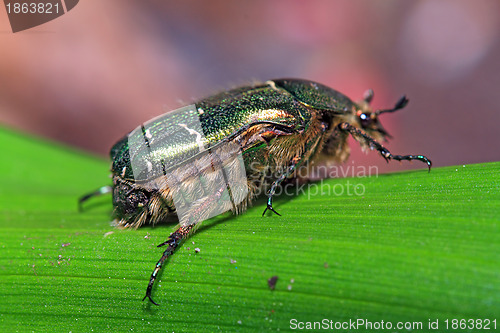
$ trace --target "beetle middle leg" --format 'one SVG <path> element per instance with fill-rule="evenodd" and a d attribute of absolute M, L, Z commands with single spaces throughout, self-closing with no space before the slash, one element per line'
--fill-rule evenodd
<path fill-rule="evenodd" d="M 418 160 L 423 162 L 427 164 L 429 171 L 430 171 L 432 164 L 431 160 L 425 156 L 421 155 L 394 155 L 388 150 L 384 147 L 378 142 L 366 134 L 364 131 L 357 128 L 348 123 L 344 122 L 339 124 L 337 128 L 341 131 L 350 133 L 353 138 L 360 142 L 365 144 L 371 148 L 376 149 L 387 162 L 392 159 L 400 161 L 405 160 L 411 161 L 412 160 Z"/>
<path fill-rule="evenodd" d="M 317 138 L 306 143 L 304 149 L 304 153 L 300 155 L 295 156 L 289 163 L 289 165 L 280 177 L 273 182 L 269 191 L 268 196 L 267 205 L 262 215 L 263 217 L 268 210 L 269 210 L 280 216 L 282 215 L 275 211 L 272 205 L 272 200 L 276 190 L 280 183 L 290 176 L 300 166 L 303 161 L 307 161 L 314 153 L 320 142 L 321 137 L 318 136 Z"/>
<path fill-rule="evenodd" d="M 272 183 L 271 188 L 268 193 L 268 196 L 267 205 L 262 215 L 263 217 L 267 211 L 268 210 L 272 211 L 273 212 L 279 216 L 282 216 L 273 208 L 272 204 L 272 200 L 276 190 L 280 183 L 293 173 L 299 161 L 299 159 L 294 159 L 293 158 L 292 163 L 284 173 L 276 180 Z"/>

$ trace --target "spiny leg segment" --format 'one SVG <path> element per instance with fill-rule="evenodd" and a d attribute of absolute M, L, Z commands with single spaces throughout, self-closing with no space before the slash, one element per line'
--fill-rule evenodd
<path fill-rule="evenodd" d="M 425 156 L 421 155 L 394 155 L 388 150 L 375 140 L 369 136 L 363 131 L 355 127 L 348 123 L 345 122 L 338 125 L 338 129 L 341 131 L 350 133 L 356 140 L 365 142 L 369 147 L 376 149 L 387 162 L 392 159 L 400 161 L 405 160 L 411 161 L 412 160 L 418 160 L 426 163 L 430 172 L 432 164 L 431 160 Z"/>
<path fill-rule="evenodd" d="M 314 140 L 309 141 L 305 146 L 304 152 L 305 151 L 309 153 L 298 155 L 291 159 L 289 165 L 281 175 L 276 181 L 274 181 L 268 194 L 268 199 L 266 208 L 262 215 L 263 217 L 268 209 L 273 212 L 279 216 L 282 216 L 272 207 L 272 200 L 275 193 L 276 189 L 280 184 L 283 181 L 295 172 L 300 166 L 302 162 L 308 159 L 311 154 L 315 149 L 315 147 L 320 143 L 320 138 L 319 136 Z"/>
<path fill-rule="evenodd" d="M 151 295 L 153 286 L 156 279 L 157 275 L 166 259 L 173 254 L 177 247 L 181 244 L 183 239 L 187 238 L 188 235 L 195 225 L 195 224 L 182 227 L 182 226 L 170 235 L 167 241 L 166 241 L 156 247 L 161 247 L 165 245 L 169 245 L 157 263 L 151 275 L 149 283 L 147 287 L 146 295 L 143 299 L 143 302 L 147 297 L 154 305 L 159 305 L 153 300 Z"/>
<path fill-rule="evenodd" d="M 272 199 L 275 193 L 276 189 L 282 181 L 286 179 L 287 177 L 293 173 L 297 166 L 300 161 L 300 158 L 294 158 L 291 162 L 291 164 L 287 169 L 277 180 L 273 182 L 269 191 L 268 196 L 267 205 L 262 215 L 263 217 L 267 211 L 268 210 L 272 211 L 273 212 L 279 216 L 282 216 L 273 208 L 272 203 Z"/>

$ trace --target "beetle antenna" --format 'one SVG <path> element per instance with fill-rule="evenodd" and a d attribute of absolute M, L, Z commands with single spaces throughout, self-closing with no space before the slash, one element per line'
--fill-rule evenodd
<path fill-rule="evenodd" d="M 392 112 L 402 109 L 408 104 L 409 100 L 404 94 L 396 103 L 394 107 L 391 109 L 380 110 L 376 111 L 376 114 L 379 115 L 383 113 Z"/>
<path fill-rule="evenodd" d="M 104 186 L 91 193 L 89 193 L 79 198 L 78 204 L 79 212 L 82 212 L 83 210 L 83 206 L 82 206 L 84 202 L 93 197 L 98 196 L 112 192 L 112 187 L 110 186 Z"/>

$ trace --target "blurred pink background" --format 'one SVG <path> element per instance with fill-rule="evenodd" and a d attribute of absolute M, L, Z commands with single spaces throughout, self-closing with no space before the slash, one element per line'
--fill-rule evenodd
<path fill-rule="evenodd" d="M 111 146 L 126 133 L 150 118 L 224 89 L 251 82 L 284 77 L 305 78 L 323 83 L 344 93 L 354 100 L 360 100 L 366 89 L 373 88 L 375 92 L 374 108 L 390 108 L 403 93 L 411 99 L 407 109 L 382 117 L 382 124 L 395 138 L 385 145 L 395 154 L 425 154 L 438 166 L 494 161 L 500 160 L 499 138 L 500 122 L 500 4 L 497 0 L 351 1 L 312 0 L 308 1 L 273 0 L 245 1 L 212 0 L 164 1 L 85 0 L 60 18 L 30 30 L 12 34 L 4 6 L 0 7 L 0 123 L 4 126 L 59 141 L 106 157 Z M 375 153 L 363 154 L 353 142 L 351 160 L 356 165 L 379 165 L 381 172 L 426 167 L 419 162 L 387 163 Z"/>

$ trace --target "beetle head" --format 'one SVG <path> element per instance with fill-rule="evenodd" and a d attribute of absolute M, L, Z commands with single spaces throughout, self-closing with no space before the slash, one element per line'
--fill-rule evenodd
<path fill-rule="evenodd" d="M 115 209 L 115 213 L 119 218 L 137 216 L 143 212 L 149 202 L 149 195 L 142 189 L 138 188 L 119 179 L 115 177 L 113 193 L 113 205 Z"/>
<path fill-rule="evenodd" d="M 357 103 L 357 107 L 355 111 L 356 112 L 355 116 L 360 128 L 364 130 L 367 134 L 378 140 L 391 138 L 390 134 L 386 131 L 380 123 L 378 119 L 379 115 L 386 113 L 393 112 L 401 109 L 405 107 L 409 101 L 406 96 L 402 96 L 396 103 L 392 109 L 386 109 L 373 111 L 370 105 L 372 99 L 374 94 L 372 89 L 366 91 L 364 97 L 362 101 Z"/>

